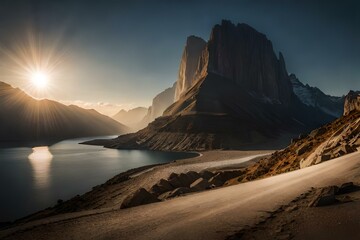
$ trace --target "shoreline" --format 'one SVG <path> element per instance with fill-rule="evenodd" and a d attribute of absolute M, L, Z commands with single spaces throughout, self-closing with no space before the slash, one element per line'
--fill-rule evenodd
<path fill-rule="evenodd" d="M 208 151 L 204 152 L 190 152 L 198 155 L 190 158 L 176 160 L 172 162 L 148 165 L 127 170 L 116 175 L 105 182 L 92 187 L 90 191 L 67 200 L 60 204 L 51 207 L 34 213 L 11 222 L 0 229 L 3 230 L 32 221 L 59 215 L 60 214 L 78 213 L 84 211 L 95 209 L 117 208 L 129 192 L 134 192 L 137 187 L 147 185 L 149 187 L 160 179 L 165 178 L 172 173 L 186 172 L 192 169 L 202 170 L 202 169 L 210 167 L 220 161 L 225 161 L 234 160 L 255 155 L 260 152 L 262 154 L 269 154 L 269 151 Z M 120 195 L 114 194 L 113 198 L 118 198 L 120 199 L 109 203 L 102 203 L 92 202 L 88 199 L 97 198 L 111 198 L 108 194 L 107 189 L 116 189 L 112 191 L 119 191 Z M 89 201 L 89 206 L 83 206 L 73 207 L 78 205 L 78 203 L 84 201 Z M 255 160 L 250 157 L 251 159 L 247 160 L 248 164 L 252 164 Z M 239 163 L 243 165 L 247 163 Z"/>
<path fill-rule="evenodd" d="M 0 231 L 0 237 L 7 239 L 39 239 L 50 236 L 56 239 L 66 239 L 70 237 L 77 239 L 86 239 L 86 236 L 96 236 L 100 238 L 141 239 L 153 239 L 156 235 L 158 239 L 172 239 L 176 236 L 182 236 L 178 239 L 187 239 L 192 233 L 196 232 L 199 238 L 207 236 L 207 239 L 223 239 L 237 233 L 246 226 L 253 226 L 265 220 L 282 205 L 286 205 L 299 196 L 313 187 L 317 188 L 332 185 L 338 185 L 345 182 L 358 180 L 359 158 L 359 153 L 355 153 L 310 167 L 258 180 L 187 195 L 166 201 L 127 209 L 109 208 L 104 208 L 96 210 L 68 213 L 34 221 Z M 139 176 L 129 181 L 137 180 L 150 176 L 151 172 Z M 213 221 L 215 216 L 219 221 Z M 344 166 L 343 161 L 349 163 Z M 115 189 L 108 189 L 108 193 Z"/>
<path fill-rule="evenodd" d="M 81 194 L 82 195 L 89 193 L 95 189 L 102 186 L 107 184 L 110 181 L 115 178 L 116 178 L 118 183 L 124 182 L 130 179 L 138 176 L 144 173 L 151 171 L 151 169 L 156 168 L 154 167 L 164 166 L 173 162 L 180 161 L 188 159 L 197 158 L 203 156 L 203 154 L 198 152 L 178 152 L 180 153 L 193 154 L 197 154 L 197 156 L 190 156 L 186 158 L 175 160 L 169 162 L 153 164 L 146 165 L 134 168 L 129 169 L 125 171 L 121 172 L 110 178 L 105 181 L 105 182 L 92 186 L 91 189 Z M 31 219 L 32 217 L 37 215 L 37 214 L 46 210 L 47 209 L 55 207 L 57 205 L 53 205 L 48 207 L 44 209 L 19 218 L 11 221 L 4 221 L 0 222 L 0 230 L 5 229 L 9 226 L 19 223 L 23 222 L 25 220 Z M 78 194 L 64 201 L 68 201 L 81 195 Z M 152 150 L 140 150 L 143 151 L 154 151 Z M 156 151 L 159 152 L 165 152 L 163 151 Z"/>

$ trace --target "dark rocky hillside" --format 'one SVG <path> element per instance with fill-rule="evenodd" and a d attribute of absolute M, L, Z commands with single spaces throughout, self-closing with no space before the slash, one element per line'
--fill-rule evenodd
<path fill-rule="evenodd" d="M 0 142 L 12 143 L 10 142 L 34 142 L 38 141 L 42 142 L 53 141 L 69 138 L 104 135 L 123 134 L 128 132 L 129 130 L 126 126 L 121 124 L 110 118 L 99 113 L 94 110 L 86 110 L 73 105 L 66 106 L 57 102 L 45 99 L 40 101 L 32 98 L 19 89 L 12 87 L 6 83 L 0 82 L 0 102 L 1 110 L 0 117 Z"/>

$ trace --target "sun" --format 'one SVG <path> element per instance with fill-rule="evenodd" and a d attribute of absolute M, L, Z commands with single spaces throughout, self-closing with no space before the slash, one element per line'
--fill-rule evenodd
<path fill-rule="evenodd" d="M 33 86 L 39 90 L 45 90 L 48 84 L 48 76 L 45 72 L 41 71 L 35 71 L 37 72 L 32 72 L 30 75 L 30 80 Z"/>

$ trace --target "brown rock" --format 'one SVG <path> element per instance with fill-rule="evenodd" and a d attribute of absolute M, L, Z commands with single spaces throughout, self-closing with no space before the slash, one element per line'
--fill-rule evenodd
<path fill-rule="evenodd" d="M 288 75 L 286 71 L 284 59 L 280 52 L 278 60 L 273 50 L 272 44 L 265 36 L 246 24 L 240 24 L 234 25 L 229 21 L 223 20 L 221 25 L 217 25 L 213 28 L 207 48 L 208 53 L 207 66 L 209 71 L 218 73 L 226 78 L 231 79 L 237 84 L 242 85 L 244 89 L 251 91 L 260 96 L 265 96 L 270 99 L 283 103 L 290 102 L 292 90 Z"/>
<path fill-rule="evenodd" d="M 212 172 L 205 170 L 202 171 L 198 174 L 203 178 L 208 180 L 212 177 L 214 176 L 214 172 L 213 174 Z"/>
<path fill-rule="evenodd" d="M 201 175 L 198 173 L 194 171 L 190 171 L 186 173 L 187 177 L 188 175 L 189 181 L 193 182 L 198 179 L 201 178 Z"/>
<path fill-rule="evenodd" d="M 225 171 L 217 173 L 214 177 L 210 178 L 221 182 L 222 182 L 222 184 L 227 181 L 234 178 L 241 176 L 243 173 L 243 172 L 239 170 L 236 170 L 232 171 Z"/>
<path fill-rule="evenodd" d="M 325 154 L 323 155 L 321 155 L 321 162 L 324 161 L 330 160 L 331 159 L 331 155 Z"/>
<path fill-rule="evenodd" d="M 209 179 L 209 183 L 211 188 L 219 187 L 223 185 L 224 183 L 224 181 L 222 181 L 217 178 L 214 178 L 218 175 L 215 175 L 215 176 Z"/>
<path fill-rule="evenodd" d="M 151 203 L 159 202 L 160 200 L 143 188 L 141 188 L 138 190 L 133 194 L 128 196 L 122 203 L 120 207 L 121 208 L 128 208 Z"/>
<path fill-rule="evenodd" d="M 285 209 L 286 212 L 290 212 L 294 211 L 298 209 L 298 205 L 295 204 L 295 205 L 290 206 Z"/>
<path fill-rule="evenodd" d="M 171 173 L 169 177 L 168 178 L 169 181 L 171 179 L 179 176 L 179 174 L 175 173 Z"/>
<path fill-rule="evenodd" d="M 314 199 L 310 202 L 309 206 L 312 207 L 317 207 L 331 205 L 336 203 L 337 201 L 335 197 L 336 192 L 337 194 L 338 188 L 337 186 L 330 186 L 318 190 L 316 194 L 315 195 Z"/>
<path fill-rule="evenodd" d="M 358 91 L 350 91 L 346 97 L 345 99 L 344 110 L 344 115 L 348 115 L 350 112 L 355 111 L 360 111 L 360 92 Z"/>
<path fill-rule="evenodd" d="M 312 131 L 309 135 L 309 136 L 314 138 L 327 132 L 325 131 L 328 130 L 324 127 L 320 128 L 317 129 Z"/>
<path fill-rule="evenodd" d="M 299 156 L 305 153 L 310 149 L 312 144 L 310 143 L 306 143 L 302 145 L 296 150 L 296 154 Z"/>
<path fill-rule="evenodd" d="M 160 199 L 166 199 L 176 197 L 181 195 L 184 194 L 192 192 L 190 188 L 184 187 L 179 187 L 172 191 L 167 192 L 159 196 Z"/>
<path fill-rule="evenodd" d="M 176 87 L 175 94 L 175 101 L 179 99 L 189 88 L 193 86 L 193 85 L 196 80 L 196 74 L 198 63 L 202 55 L 202 51 L 206 48 L 206 42 L 202 39 L 198 37 L 194 36 L 189 36 L 187 39 L 186 45 L 183 51 L 179 69 L 179 74 Z"/>
<path fill-rule="evenodd" d="M 210 188 L 210 183 L 206 180 L 202 178 L 200 178 L 196 180 L 190 185 L 190 189 L 194 191 L 199 191 L 204 190 Z"/>
<path fill-rule="evenodd" d="M 338 188 L 337 194 L 342 194 L 349 193 L 354 191 L 359 190 L 359 187 L 353 184 L 353 182 L 349 182 L 342 184 L 339 189 Z"/>
<path fill-rule="evenodd" d="M 155 193 L 157 195 L 173 190 L 173 187 L 167 180 L 161 179 L 159 182 L 150 189 L 150 192 Z"/>

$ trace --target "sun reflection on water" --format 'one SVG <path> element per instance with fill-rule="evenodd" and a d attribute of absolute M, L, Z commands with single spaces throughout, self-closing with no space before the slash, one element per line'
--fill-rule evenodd
<path fill-rule="evenodd" d="M 33 152 L 28 156 L 28 158 L 31 164 L 33 171 L 33 176 L 35 184 L 37 187 L 42 188 L 47 187 L 49 184 L 49 177 L 50 167 L 53 156 L 49 150 L 50 149 L 46 146 L 42 146 L 40 147 L 36 147 L 32 148 Z"/>

